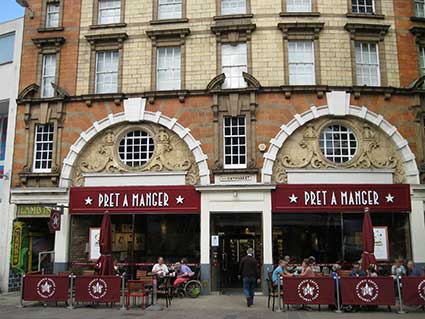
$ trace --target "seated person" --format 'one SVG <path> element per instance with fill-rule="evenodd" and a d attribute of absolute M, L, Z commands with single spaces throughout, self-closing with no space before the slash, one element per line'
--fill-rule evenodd
<path fill-rule="evenodd" d="M 177 263 L 175 264 L 175 268 L 177 272 L 177 277 L 173 284 L 175 288 L 179 286 L 183 283 L 187 282 L 194 273 L 187 264 L 187 260 L 182 258 L 181 263 Z"/>
<path fill-rule="evenodd" d="M 165 265 L 163 257 L 159 257 L 158 260 L 158 262 L 153 266 L 152 270 L 152 274 L 160 276 L 160 277 L 168 275 L 169 271 L 167 265 Z"/>
<path fill-rule="evenodd" d="M 378 277 L 378 275 L 377 268 L 375 264 L 370 264 L 367 270 L 367 276 L 370 277 Z"/>
<path fill-rule="evenodd" d="M 309 258 L 310 266 L 315 273 L 320 273 L 321 271 L 320 266 L 316 264 L 316 258 L 314 256 L 310 256 Z"/>
<path fill-rule="evenodd" d="M 423 273 L 420 268 L 416 266 L 412 260 L 409 260 L 407 264 L 407 275 L 410 277 L 419 277 L 423 276 Z"/>
<path fill-rule="evenodd" d="M 298 276 L 303 277 L 315 277 L 315 274 L 313 270 L 310 265 L 310 260 L 307 258 L 303 260 L 302 266 L 302 270 L 300 275 Z"/>
<path fill-rule="evenodd" d="M 274 285 L 278 286 L 277 285 L 279 280 L 279 276 L 287 277 L 291 277 L 292 276 L 286 269 L 288 264 L 286 260 L 279 260 L 279 263 L 278 268 L 277 266 L 273 272 L 272 277 L 273 286 Z M 283 281 L 281 279 L 280 284 L 283 285 Z"/>
<path fill-rule="evenodd" d="M 402 260 L 400 259 L 396 259 L 393 266 L 392 265 L 391 271 L 391 275 L 394 276 L 405 276 L 406 274 L 406 270 L 402 263 Z"/>
<path fill-rule="evenodd" d="M 359 262 L 357 262 L 353 264 L 353 266 L 352 270 L 350 274 L 350 277 L 361 277 L 366 276 L 366 274 L 361 268 L 361 266 Z"/>

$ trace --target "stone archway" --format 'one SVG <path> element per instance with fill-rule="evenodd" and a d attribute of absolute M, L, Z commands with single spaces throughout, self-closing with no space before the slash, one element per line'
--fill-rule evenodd
<path fill-rule="evenodd" d="M 206 185 L 210 183 L 210 174 L 207 162 L 207 156 L 203 153 L 200 142 L 195 139 L 190 133 L 189 129 L 184 127 L 176 121 L 177 119 L 168 117 L 159 112 L 154 113 L 145 110 L 146 100 L 139 98 L 129 99 L 124 101 L 124 112 L 114 114 L 110 114 L 105 118 L 99 121 L 94 122 L 92 126 L 87 130 L 81 133 L 77 141 L 72 145 L 66 158 L 64 158 L 59 187 L 70 188 L 73 173 L 74 165 L 85 147 L 97 137 L 99 133 L 119 124 L 127 122 L 133 124 L 142 122 L 160 125 L 171 131 L 181 139 L 185 143 L 192 154 L 196 162 L 199 174 L 199 184 Z"/>
<path fill-rule="evenodd" d="M 295 115 L 293 119 L 287 124 L 281 126 L 281 130 L 270 142 L 269 150 L 264 154 L 264 162 L 262 172 L 262 183 L 272 183 L 273 171 L 278 154 L 283 145 L 296 130 L 308 123 L 312 121 L 323 117 L 336 116 L 343 118 L 349 116 L 371 124 L 381 129 L 384 134 L 392 141 L 396 149 L 400 155 L 400 161 L 402 162 L 405 176 L 405 182 L 411 184 L 419 184 L 419 172 L 415 160 L 415 156 L 410 149 L 408 143 L 393 125 L 392 125 L 381 116 L 369 110 L 365 107 L 350 105 L 350 94 L 345 92 L 331 92 L 327 94 L 328 105 L 318 107 L 314 106 L 304 113 Z"/>

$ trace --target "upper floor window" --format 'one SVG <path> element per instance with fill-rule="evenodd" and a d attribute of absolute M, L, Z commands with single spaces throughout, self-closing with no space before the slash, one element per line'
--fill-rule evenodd
<path fill-rule="evenodd" d="M 51 171 L 52 165 L 54 126 L 51 122 L 48 124 L 39 124 L 35 126 L 34 154 L 33 167 L 33 172 L 43 173 L 47 173 Z"/>
<path fill-rule="evenodd" d="M 153 155 L 154 147 L 154 143 L 153 139 L 147 132 L 140 130 L 135 130 L 127 133 L 120 142 L 118 150 L 119 156 L 122 162 L 127 165 L 131 167 L 138 167 L 142 166 L 148 162 Z"/>
<path fill-rule="evenodd" d="M 246 83 L 243 77 L 243 72 L 247 72 L 247 43 L 240 43 L 235 45 L 228 44 L 224 44 L 221 46 L 222 52 L 221 62 L 222 64 L 222 71 L 225 75 L 225 81 L 222 88 L 241 88 L 246 87 Z"/>
<path fill-rule="evenodd" d="M 373 14 L 375 11 L 375 7 L 374 0 L 351 0 L 352 2 L 352 11 L 353 13 L 368 14 Z"/>
<path fill-rule="evenodd" d="M 119 23 L 121 19 L 121 1 L 119 0 L 99 0 L 98 4 L 99 8 L 98 19 L 98 24 L 108 24 Z"/>
<path fill-rule="evenodd" d="M 54 95 L 54 89 L 51 83 L 55 83 L 56 79 L 56 54 L 45 54 L 42 58 L 42 68 L 41 91 L 41 97 L 46 98 L 53 97 Z"/>
<path fill-rule="evenodd" d="M 5 35 L 0 35 L 0 64 L 8 63 L 9 62 L 13 62 L 14 48 L 15 38 L 15 34 L 13 31 L 12 33 L 4 34 Z"/>
<path fill-rule="evenodd" d="M 118 89 L 119 51 L 115 50 L 113 51 L 96 51 L 96 66 L 95 85 L 95 89 L 96 93 L 100 94 L 105 93 L 116 93 Z"/>
<path fill-rule="evenodd" d="M 355 135 L 351 128 L 347 127 L 338 124 L 334 124 L 327 127 L 321 132 L 320 137 L 320 148 L 324 156 L 329 160 L 336 163 L 343 163 L 351 160 L 354 156 L 357 150 L 357 140 Z"/>
<path fill-rule="evenodd" d="M 415 4 L 415 13 L 417 17 L 425 18 L 425 0 L 414 0 Z"/>
<path fill-rule="evenodd" d="M 289 77 L 289 85 L 314 85 L 316 81 L 315 80 L 315 74 L 314 51 L 314 45 L 313 41 L 288 41 L 288 55 Z"/>
<path fill-rule="evenodd" d="M 245 14 L 247 10 L 246 7 L 246 0 L 221 0 L 221 15 L 243 14 Z"/>
<path fill-rule="evenodd" d="M 181 51 L 180 47 L 159 47 L 157 50 L 157 90 L 177 90 L 181 88 Z"/>
<path fill-rule="evenodd" d="M 182 0 L 158 0 L 158 19 L 178 19 L 182 17 Z"/>
<path fill-rule="evenodd" d="M 380 67 L 379 62 L 378 47 L 377 43 L 355 41 L 355 55 L 356 73 L 356 77 L 357 85 L 380 86 Z"/>
<path fill-rule="evenodd" d="M 224 168 L 246 168 L 247 147 L 246 142 L 246 123 L 245 116 L 238 116 L 234 117 L 226 116 L 224 119 Z"/>
<path fill-rule="evenodd" d="M 60 15 L 60 6 L 59 2 L 52 2 L 47 4 L 46 13 L 46 20 L 45 24 L 46 28 L 52 28 L 59 27 Z"/>
<path fill-rule="evenodd" d="M 312 0 L 287 0 L 286 3 L 286 11 L 289 12 L 311 12 L 312 10 Z"/>
<path fill-rule="evenodd" d="M 421 76 L 425 75 L 425 48 L 424 46 L 420 46 L 422 47 L 419 47 L 419 62 L 420 74 Z"/>

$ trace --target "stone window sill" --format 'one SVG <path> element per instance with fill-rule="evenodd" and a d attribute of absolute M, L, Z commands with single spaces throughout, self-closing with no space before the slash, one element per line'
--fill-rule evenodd
<path fill-rule="evenodd" d="M 180 23 L 185 23 L 189 22 L 189 19 L 185 18 L 178 18 L 176 19 L 165 19 L 151 20 L 150 23 L 152 25 L 171 24 Z"/>
<path fill-rule="evenodd" d="M 385 16 L 381 14 L 371 14 L 353 13 L 348 13 L 347 12 L 346 17 L 351 18 L 369 19 L 385 19 Z"/>
<path fill-rule="evenodd" d="M 282 12 L 278 15 L 281 17 L 319 17 L 320 15 L 320 13 L 318 12 Z"/>
<path fill-rule="evenodd" d="M 39 28 L 36 30 L 40 33 L 51 32 L 60 32 L 64 30 L 64 28 L 62 27 L 41 27 L 43 28 Z"/>
<path fill-rule="evenodd" d="M 90 25 L 89 28 L 92 29 L 101 29 L 116 28 L 120 28 L 125 27 L 128 25 L 125 23 L 114 23 L 112 24 L 104 24 Z"/>
<path fill-rule="evenodd" d="M 212 173 L 215 174 L 257 174 L 259 173 L 259 169 L 257 168 L 249 168 L 239 169 L 235 169 L 227 168 L 229 169 L 224 168 L 221 168 L 217 169 L 212 169 Z"/>
<path fill-rule="evenodd" d="M 235 14 L 233 15 L 226 15 L 214 16 L 213 19 L 216 20 L 223 20 L 240 19 L 244 19 L 253 18 L 254 15 L 252 14 Z"/>

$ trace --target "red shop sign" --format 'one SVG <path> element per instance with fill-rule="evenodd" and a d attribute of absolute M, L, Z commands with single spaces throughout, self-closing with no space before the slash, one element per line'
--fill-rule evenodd
<path fill-rule="evenodd" d="M 341 290 L 342 304 L 347 305 L 394 305 L 395 303 L 394 279 L 391 277 L 363 277 L 347 278 L 343 277 L 341 280 Z"/>
<path fill-rule="evenodd" d="M 276 190 L 272 192 L 272 208 L 273 212 L 310 212 L 315 211 L 319 212 L 339 211 L 343 210 L 348 211 L 363 211 L 364 207 L 369 207 L 371 211 L 380 212 L 407 212 L 411 210 L 410 201 L 410 189 L 408 185 L 392 184 L 388 185 L 384 184 L 369 185 L 365 184 L 360 185 L 330 184 L 305 185 L 299 184 L 286 184 L 284 185 L 277 185 Z"/>
<path fill-rule="evenodd" d="M 406 305 L 425 305 L 425 277 L 402 277 L 401 281 L 402 285 L 402 291 L 403 303 Z"/>
<path fill-rule="evenodd" d="M 121 289 L 120 285 L 121 279 L 119 276 L 83 276 L 75 278 L 75 301 L 78 302 L 120 302 Z"/>
<path fill-rule="evenodd" d="M 25 275 L 23 283 L 23 300 L 28 301 L 53 302 L 64 302 L 68 301 L 69 287 L 70 279 L 68 275 Z"/>
<path fill-rule="evenodd" d="M 159 186 L 157 187 L 77 187 L 71 188 L 70 195 L 70 210 L 71 214 L 102 214 L 107 210 L 111 213 L 158 213 L 162 212 L 173 213 L 200 213 L 200 193 L 195 190 L 193 186 Z"/>
<path fill-rule="evenodd" d="M 285 278 L 283 280 L 283 304 L 318 304 L 320 305 L 325 304 L 335 304 L 335 284 L 334 279 L 330 278 Z"/>

